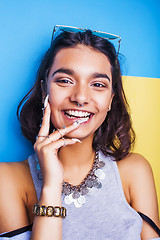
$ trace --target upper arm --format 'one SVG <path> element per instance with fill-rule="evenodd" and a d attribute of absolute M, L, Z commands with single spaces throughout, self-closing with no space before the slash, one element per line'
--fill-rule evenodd
<path fill-rule="evenodd" d="M 130 158 L 130 185 L 129 183 L 130 189 L 129 188 L 130 192 L 131 205 L 135 210 L 143 213 L 149 217 L 159 226 L 158 204 L 155 186 L 154 179 L 151 167 L 147 160 L 140 155 L 136 154 L 133 154 Z M 158 236 L 152 228 L 145 222 L 144 221 L 143 225 L 141 237 L 142 237 L 142 240 L 145 240 L 153 238 Z"/>
<path fill-rule="evenodd" d="M 25 196 L 24 182 L 24 178 L 22 172 L 21 174 L 22 167 L 21 169 L 21 164 L 3 163 L 1 163 L 0 166 L 0 223 L 1 221 L 0 228 L 0 233 L 11 231 L 20 228 L 29 224 L 30 224 L 25 204 L 26 198 L 25 200 L 26 194 Z"/>

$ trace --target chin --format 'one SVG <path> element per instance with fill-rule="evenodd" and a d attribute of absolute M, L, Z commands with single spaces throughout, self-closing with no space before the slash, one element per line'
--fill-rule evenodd
<path fill-rule="evenodd" d="M 93 139 L 94 133 L 89 133 L 87 134 L 85 130 L 82 130 L 78 129 L 74 131 L 67 134 L 66 136 L 69 138 L 76 138 L 82 141 L 83 140 L 89 138 Z"/>

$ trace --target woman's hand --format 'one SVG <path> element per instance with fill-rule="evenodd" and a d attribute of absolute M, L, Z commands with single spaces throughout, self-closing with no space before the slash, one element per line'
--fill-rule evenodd
<path fill-rule="evenodd" d="M 60 129 L 56 131 L 49 135 L 50 123 L 50 118 L 51 112 L 49 103 L 48 102 L 43 118 L 42 125 L 38 134 L 37 139 L 34 145 L 34 149 L 37 155 L 41 169 L 42 176 L 43 180 L 43 186 L 51 186 L 57 184 L 61 184 L 63 180 L 63 168 L 61 163 L 58 158 L 57 154 L 59 149 L 65 145 L 71 145 L 79 141 L 78 139 L 70 139 L 68 138 L 64 139 L 63 136 L 79 127 L 79 124 L 70 125 L 64 129 Z"/>

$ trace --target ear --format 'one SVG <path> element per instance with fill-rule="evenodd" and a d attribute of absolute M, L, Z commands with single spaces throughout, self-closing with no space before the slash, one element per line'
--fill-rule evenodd
<path fill-rule="evenodd" d="M 112 93 L 109 104 L 108 109 L 109 112 L 111 109 L 112 101 L 115 94 L 113 93 Z"/>
<path fill-rule="evenodd" d="M 44 79 L 41 80 L 41 84 L 42 98 L 45 98 L 46 97 L 48 93 L 47 89 L 47 85 L 48 79 L 49 69 L 47 69 L 45 73 L 45 75 Z"/>
<path fill-rule="evenodd" d="M 46 96 L 46 85 L 44 80 L 41 80 L 41 84 L 42 98 L 42 103 L 44 103 L 44 100 Z"/>

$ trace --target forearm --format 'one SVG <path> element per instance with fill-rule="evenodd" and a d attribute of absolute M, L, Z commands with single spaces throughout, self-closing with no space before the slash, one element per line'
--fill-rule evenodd
<path fill-rule="evenodd" d="M 62 240 L 62 223 L 63 219 L 60 217 L 35 216 L 34 220 L 33 225 L 32 232 L 30 240 L 52 240 Z M 41 196 L 39 201 L 39 205 L 41 206 L 43 205 L 47 206 L 51 206 L 55 207 L 56 206 L 60 206 L 61 208 L 61 196 L 62 188 L 60 184 L 59 186 L 47 187 L 43 187 L 42 189 Z"/>

